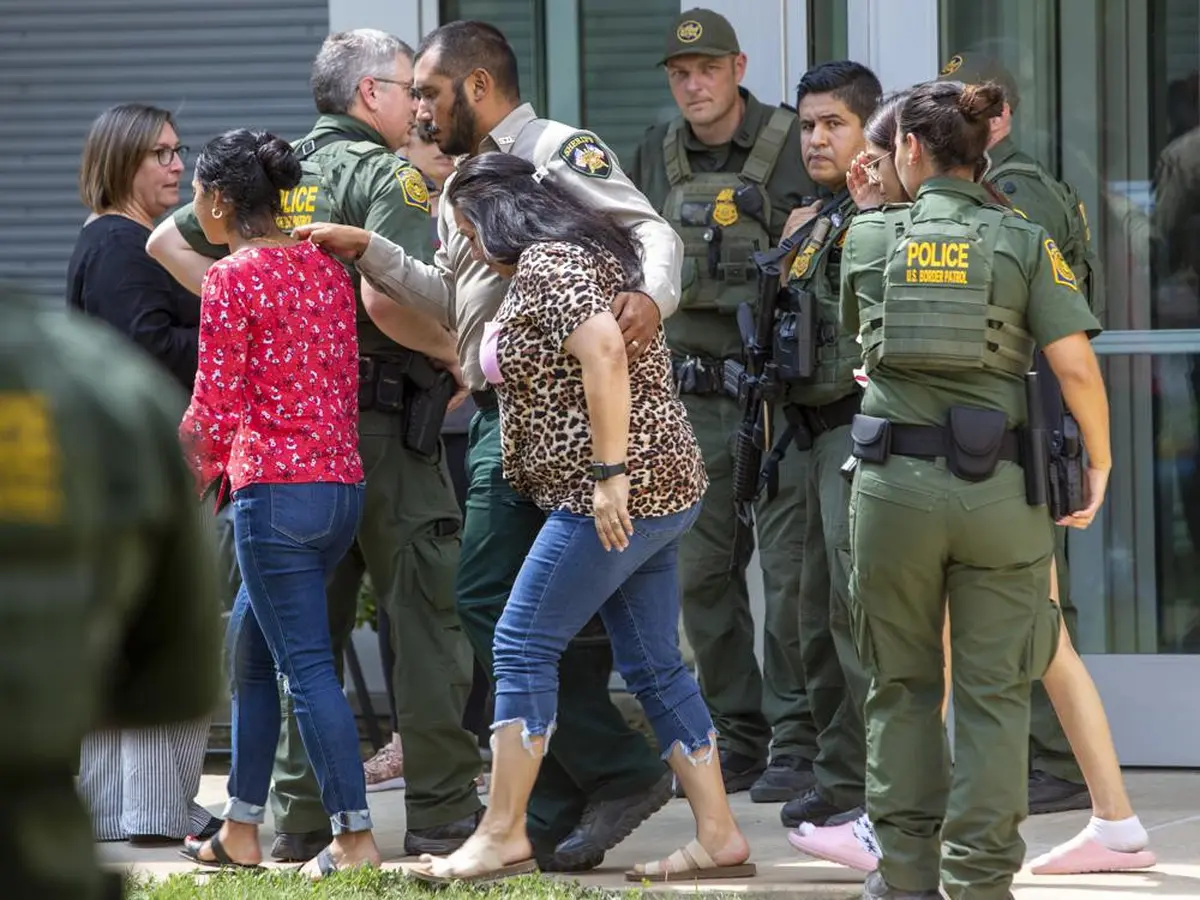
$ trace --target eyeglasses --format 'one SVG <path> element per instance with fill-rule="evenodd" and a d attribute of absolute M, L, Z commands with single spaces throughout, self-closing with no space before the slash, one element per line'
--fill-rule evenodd
<path fill-rule="evenodd" d="M 367 76 L 372 78 L 376 81 L 398 85 L 407 93 L 411 96 L 415 96 L 413 90 L 413 81 L 401 81 L 389 78 L 378 76 Z"/>
<path fill-rule="evenodd" d="M 164 147 L 153 148 L 147 152 L 154 154 L 159 164 L 164 167 L 171 165 L 175 156 L 179 157 L 181 162 L 186 162 L 186 158 L 189 151 L 189 147 L 182 145 L 170 148 Z"/>
<path fill-rule="evenodd" d="M 862 165 L 866 172 L 868 179 L 873 185 L 881 185 L 881 177 L 878 170 L 880 162 L 889 158 L 889 154 L 882 154 Z"/>

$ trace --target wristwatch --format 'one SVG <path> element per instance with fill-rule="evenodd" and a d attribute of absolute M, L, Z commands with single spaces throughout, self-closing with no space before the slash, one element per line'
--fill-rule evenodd
<path fill-rule="evenodd" d="M 626 474 L 627 468 L 625 463 L 621 463 L 609 464 L 593 461 L 591 465 L 591 473 L 594 480 L 598 481 L 604 481 L 620 475 Z"/>

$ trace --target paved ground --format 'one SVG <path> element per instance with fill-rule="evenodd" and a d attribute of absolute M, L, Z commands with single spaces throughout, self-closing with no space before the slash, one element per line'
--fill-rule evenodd
<path fill-rule="evenodd" d="M 1015 893 L 1018 900 L 1135 900 L 1143 897 L 1200 898 L 1200 772 L 1128 772 L 1127 779 L 1134 804 L 1152 836 L 1152 848 L 1160 859 L 1157 868 L 1143 874 L 1075 877 L 1019 876 Z M 860 896 L 861 878 L 855 872 L 798 855 L 786 842 L 778 817 L 779 805 L 753 805 L 744 792 L 734 797 L 735 811 L 752 844 L 760 875 L 743 883 L 726 883 L 710 888 L 749 897 L 759 894 L 813 898 L 848 898 Z M 690 838 L 690 812 L 684 800 L 674 800 L 610 854 L 602 868 L 579 877 L 580 882 L 601 887 L 624 887 L 623 871 L 635 862 L 663 857 Z M 103 861 L 159 876 L 193 869 L 174 849 L 136 849 L 127 844 L 99 845 Z M 378 840 L 389 868 L 400 867 L 404 829 L 403 792 L 371 794 Z M 1088 821 L 1085 812 L 1031 818 L 1023 830 L 1031 858 L 1077 832 Z M 218 813 L 225 796 L 223 776 L 204 776 L 199 801 Z M 269 820 L 262 833 L 265 856 L 272 837 Z M 696 889 L 689 883 L 673 890 L 692 894 Z"/>

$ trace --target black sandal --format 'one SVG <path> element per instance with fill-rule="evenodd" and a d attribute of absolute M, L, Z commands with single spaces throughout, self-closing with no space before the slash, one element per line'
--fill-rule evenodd
<path fill-rule="evenodd" d="M 261 865 L 236 862 L 228 855 L 221 844 L 218 834 L 214 834 L 207 842 L 215 859 L 211 860 L 201 858 L 199 854 L 206 841 L 202 839 L 190 836 L 185 839 L 183 848 L 180 852 L 183 856 L 202 866 L 214 868 L 258 869 Z"/>

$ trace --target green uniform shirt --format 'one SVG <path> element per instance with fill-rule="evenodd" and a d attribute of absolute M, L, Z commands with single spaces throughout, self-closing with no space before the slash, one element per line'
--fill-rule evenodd
<path fill-rule="evenodd" d="M 1011 161 L 1041 168 L 1036 160 L 1019 150 L 1011 138 L 1006 137 L 989 149 L 988 154 L 991 159 L 991 168 L 987 177 L 988 182 L 1007 198 L 1017 212 L 1046 230 L 1059 247 L 1067 246 L 1070 233 L 1069 214 L 1060 198 L 1038 177 L 1022 172 L 1002 173 L 998 179 L 990 173 L 998 171 L 1004 163 Z"/>
<path fill-rule="evenodd" d="M 1041 348 L 1074 333 L 1099 334 L 1100 326 L 1059 255 L 1056 265 L 1045 229 L 1016 215 L 1005 216 L 996 248 L 990 304 L 1026 312 L 1027 329 Z M 945 425 L 951 405 L 1004 410 L 1012 428 L 1026 423 L 1025 386 L 1021 377 L 993 370 L 964 371 L 945 373 L 898 369 L 888 365 L 886 359 L 871 373 L 863 403 L 863 412 L 906 424 Z M 883 295 L 888 241 L 883 213 L 875 212 L 856 215 L 844 246 L 840 295 L 843 326 L 858 332 L 860 299 L 873 304 Z M 981 186 L 959 179 L 934 177 L 921 186 L 911 210 L 911 220 L 945 219 L 970 222 L 975 210 L 992 200 Z"/>
<path fill-rule="evenodd" d="M 292 144 L 299 150 L 307 140 L 317 140 L 332 133 L 344 133 L 348 138 L 320 147 L 308 159 L 322 170 L 322 185 L 303 185 L 281 194 L 282 214 L 276 222 L 284 232 L 302 224 L 329 219 L 375 232 L 404 247 L 409 254 L 429 263 L 433 256 L 429 196 L 419 171 L 387 149 L 383 136 L 366 124 L 348 115 L 322 115 L 306 137 Z M 360 277 L 351 267 L 358 296 L 358 338 L 361 353 L 394 351 L 397 345 L 373 324 L 362 305 Z M 194 250 L 212 258 L 221 258 L 229 250 L 207 243 L 190 203 L 173 214 L 180 232 Z"/>
<path fill-rule="evenodd" d="M 760 102 L 747 90 L 739 88 L 745 107 L 742 123 L 730 142 L 712 147 L 701 142 L 686 123 L 682 124 L 688 163 L 695 174 L 722 172 L 737 173 L 742 170 L 759 135 L 767 125 L 775 109 Z M 713 357 L 742 357 L 742 342 L 734 318 L 729 314 L 709 309 L 689 309 L 681 302 L 681 307 L 665 324 L 669 346 L 677 353 Z M 816 196 L 817 190 L 802 165 L 799 127 L 796 123 L 788 130 L 774 169 L 763 186 L 770 203 L 769 235 L 772 246 L 778 244 L 787 216 L 807 197 Z M 672 188 L 667 172 L 663 144 L 671 122 L 651 126 L 635 151 L 626 171 L 632 181 L 646 196 L 655 210 L 661 214 Z M 757 275 L 751 272 L 750 281 L 756 283 Z"/>

